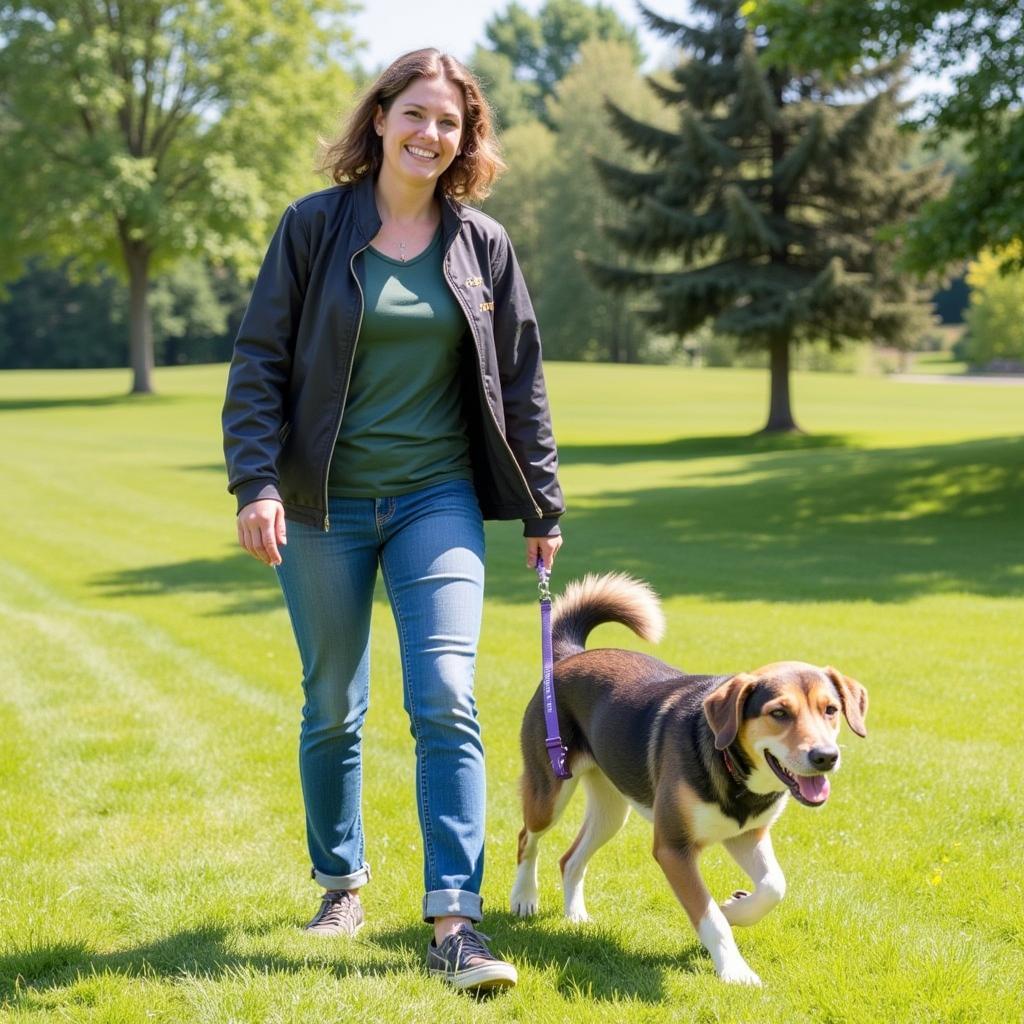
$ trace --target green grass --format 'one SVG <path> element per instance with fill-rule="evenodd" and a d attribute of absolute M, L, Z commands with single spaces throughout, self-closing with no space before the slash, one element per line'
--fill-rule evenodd
<path fill-rule="evenodd" d="M 914 353 L 911 362 L 909 372 L 916 374 L 933 374 L 942 376 L 959 375 L 966 374 L 970 368 L 966 361 L 955 359 L 951 351 L 924 352 Z"/>
<path fill-rule="evenodd" d="M 962 1022 L 1019 1020 L 1023 979 L 1021 665 L 1024 660 L 1024 390 L 971 384 L 931 386 L 826 374 L 795 376 L 795 411 L 808 436 L 770 440 L 750 436 L 762 423 L 767 382 L 764 372 L 553 364 L 548 370 L 570 510 L 555 584 L 588 570 L 626 569 L 650 580 L 663 596 L 670 630 L 658 654 L 694 672 L 741 671 L 781 657 L 832 663 L 864 682 L 872 695 L 866 741 L 844 732 L 844 767 L 822 811 L 790 806 L 773 832 L 790 891 L 778 910 L 737 939 L 766 986 L 758 992 L 721 985 L 650 855 L 650 826 L 635 818 L 590 864 L 587 904 L 597 923 L 574 929 L 560 919 L 556 861 L 579 820 L 576 806 L 542 850 L 542 914 L 524 923 L 505 911 L 514 869 L 518 718 L 540 674 L 535 590 L 514 524 L 489 526 L 488 597 L 477 689 L 488 752 L 489 807 L 485 929 L 520 967 L 520 987 L 499 999 L 471 1005 L 423 975 L 420 852 L 393 626 L 382 599 L 374 621 L 374 697 L 367 729 L 366 816 L 374 880 L 364 893 L 369 923 L 355 943 L 310 942 L 296 927 L 316 906 L 304 846 L 295 750 L 300 703 L 297 656 L 272 574 L 234 547 L 233 503 L 225 492 L 218 430 L 224 366 L 159 371 L 156 399 L 126 399 L 127 371 L 0 374 L 0 435 L 6 499 L 0 552 L 0 1020 L 113 1022 L 506 1021 Z M 721 850 L 711 850 L 703 868 L 714 893 L 724 896 L 742 880 Z M 617 626 L 598 630 L 595 644 L 644 646 Z"/>

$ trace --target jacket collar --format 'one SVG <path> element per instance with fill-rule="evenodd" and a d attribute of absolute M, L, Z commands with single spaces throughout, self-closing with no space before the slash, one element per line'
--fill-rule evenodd
<path fill-rule="evenodd" d="M 355 183 L 353 187 L 356 222 L 365 242 L 372 240 L 380 230 L 382 222 L 376 206 L 374 188 L 375 178 L 368 174 Z M 462 204 L 447 195 L 441 195 L 441 211 L 442 227 L 445 249 L 460 228 L 461 222 L 465 217 L 465 210 Z"/>

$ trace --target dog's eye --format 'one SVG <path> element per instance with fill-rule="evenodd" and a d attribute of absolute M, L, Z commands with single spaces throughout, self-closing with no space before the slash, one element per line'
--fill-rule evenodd
<path fill-rule="evenodd" d="M 789 716 L 785 708 L 775 708 L 770 713 L 771 717 L 780 721 L 786 720 Z"/>
<path fill-rule="evenodd" d="M 826 707 L 825 712 L 826 716 L 833 717 L 838 714 L 839 708 L 834 705 L 830 705 Z"/>

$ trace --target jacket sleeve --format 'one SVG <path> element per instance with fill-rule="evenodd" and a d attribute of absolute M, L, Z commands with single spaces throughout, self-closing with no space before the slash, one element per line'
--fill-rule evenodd
<path fill-rule="evenodd" d="M 225 458 L 228 472 L 228 490 L 236 496 L 238 509 L 259 498 L 281 499 L 278 488 L 277 461 L 281 446 L 280 432 L 284 421 L 284 405 L 308 273 L 309 243 L 297 208 L 291 204 L 284 214 L 269 245 L 235 341 L 222 416 Z"/>
<path fill-rule="evenodd" d="M 542 512 L 542 519 L 524 519 L 524 535 L 534 537 L 559 534 L 558 518 L 564 511 L 564 500 L 557 476 L 558 460 L 542 366 L 540 337 L 535 315 L 525 282 L 506 232 L 502 231 L 493 267 L 494 331 L 507 441 L 526 480 L 534 500 Z"/>

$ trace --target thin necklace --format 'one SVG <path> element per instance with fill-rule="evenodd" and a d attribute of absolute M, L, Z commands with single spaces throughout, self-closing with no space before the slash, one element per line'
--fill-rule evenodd
<path fill-rule="evenodd" d="M 406 243 L 403 239 L 403 241 L 399 241 L 399 254 L 400 260 L 404 262 L 407 258 L 406 247 Z"/>

